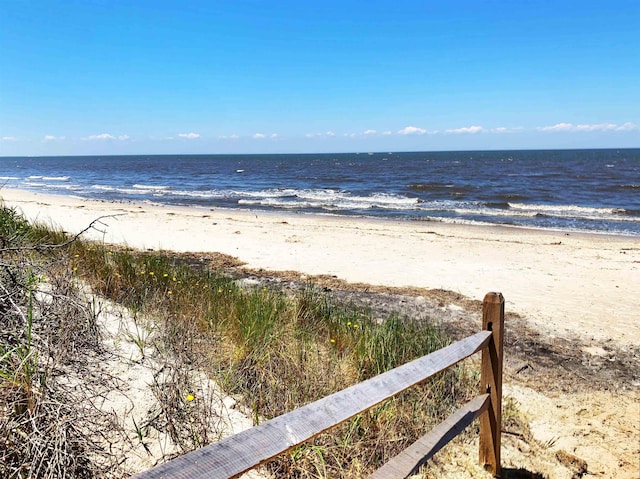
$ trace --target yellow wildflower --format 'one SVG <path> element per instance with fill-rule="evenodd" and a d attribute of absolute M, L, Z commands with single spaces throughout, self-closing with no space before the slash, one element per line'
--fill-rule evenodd
<path fill-rule="evenodd" d="M 193 394 L 187 394 L 186 396 L 186 400 L 189 401 L 193 401 L 195 398 Z"/>

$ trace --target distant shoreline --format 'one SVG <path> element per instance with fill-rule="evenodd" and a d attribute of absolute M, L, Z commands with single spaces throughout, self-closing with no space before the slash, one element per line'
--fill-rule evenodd
<path fill-rule="evenodd" d="M 61 194 L 28 190 L 19 188 L 4 188 L 0 187 L 0 200 L 10 191 L 15 191 L 18 196 L 23 194 L 50 198 L 67 199 L 71 201 L 103 203 L 118 205 L 130 205 L 145 208 L 167 208 L 187 211 L 192 210 L 204 212 L 211 211 L 223 212 L 228 211 L 230 215 L 236 212 L 240 214 L 292 217 L 308 216 L 310 217 L 343 219 L 349 221 L 361 221 L 399 223 L 412 223 L 428 225 L 435 224 L 452 227 L 501 229 L 537 232 L 541 234 L 558 234 L 615 237 L 634 239 L 640 239 L 640 234 L 628 233 L 616 231 L 592 231 L 577 229 L 567 229 L 547 227 L 526 226 L 506 223 L 451 221 L 445 218 L 414 218 L 390 217 L 361 214 L 344 214 L 328 212 L 317 212 L 294 210 L 281 210 L 245 207 L 234 208 L 223 206 L 212 206 L 172 204 L 130 199 L 108 199 L 88 198 L 72 194 Z"/>
<path fill-rule="evenodd" d="M 290 211 L 261 209 L 246 207 L 231 208 L 227 207 L 208 207 L 197 205 L 175 205 L 133 200 L 118 200 L 87 198 L 75 195 L 58 194 L 43 192 L 38 192 L 16 188 L 4 189 L 0 187 L 0 200 L 8 199 L 20 203 L 38 202 L 46 206 L 51 204 L 66 203 L 73 204 L 78 208 L 83 208 L 90 204 L 103 205 L 109 205 L 142 209 L 181 211 L 187 214 L 197 212 L 206 215 L 212 213 L 245 216 L 262 216 L 276 218 L 316 218 L 320 221 L 334 219 L 338 221 L 407 225 L 411 224 L 424 226 L 437 225 L 442 228 L 468 230 L 508 231 L 544 235 L 549 235 L 555 237 L 559 235 L 588 238 L 592 237 L 615 238 L 640 242 L 640 235 L 603 231 L 589 231 L 526 226 L 484 222 L 471 223 L 442 221 L 436 218 L 429 219 L 413 218 L 397 218 L 377 216 L 358 215 L 354 214 L 348 215 L 324 212 Z"/>
<path fill-rule="evenodd" d="M 640 150 L 562 150 L 438 152 L 349 154 L 264 155 L 181 155 L 101 157 L 65 157 L 6 159 L 0 162 L 0 178 L 5 188 L 110 201 L 131 201 L 154 205 L 241 209 L 253 211 L 299 212 L 351 218 L 378 218 L 471 225 L 502 225 L 555 231 L 607 233 L 640 237 L 640 205 L 636 178 L 640 160 Z"/>

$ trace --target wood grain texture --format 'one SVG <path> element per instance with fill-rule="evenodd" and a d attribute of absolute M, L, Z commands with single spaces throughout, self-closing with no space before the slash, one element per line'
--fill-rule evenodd
<path fill-rule="evenodd" d="M 501 459 L 500 455 L 501 441 L 502 384 L 504 323 L 504 299 L 501 293 L 487 293 L 483 301 L 483 330 L 491 331 L 492 337 L 487 348 L 482 352 L 481 373 L 481 393 L 490 393 L 490 405 L 486 412 L 480 416 L 479 449 L 479 462 L 491 473 L 495 476 L 500 476 L 501 470 Z"/>
<path fill-rule="evenodd" d="M 424 463 L 453 439 L 477 417 L 489 407 L 489 394 L 483 394 L 468 402 L 456 411 L 444 421 L 393 458 L 372 474 L 368 479 L 404 479 L 415 473 Z"/>
<path fill-rule="evenodd" d="M 343 422 L 408 388 L 423 381 L 486 347 L 492 335 L 490 331 L 480 331 L 474 335 L 413 361 L 276 418 L 230 437 L 186 454 L 134 476 L 138 479 L 166 478 L 185 479 L 199 478 L 220 479 L 233 478 Z"/>

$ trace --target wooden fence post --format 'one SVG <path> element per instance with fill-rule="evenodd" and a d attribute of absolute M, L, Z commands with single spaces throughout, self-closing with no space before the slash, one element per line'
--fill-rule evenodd
<path fill-rule="evenodd" d="M 487 410 L 480 417 L 479 454 L 479 460 L 485 469 L 498 478 L 501 473 L 500 453 L 501 441 L 502 388 L 503 352 L 504 322 L 504 299 L 501 293 L 487 293 L 483 301 L 483 330 L 492 330 L 492 337 L 487 347 L 482 352 L 481 377 L 481 393 L 490 393 L 490 404 Z"/>

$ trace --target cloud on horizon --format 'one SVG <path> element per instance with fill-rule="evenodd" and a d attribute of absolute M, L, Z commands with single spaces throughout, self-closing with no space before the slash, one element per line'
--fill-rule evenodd
<path fill-rule="evenodd" d="M 320 138 L 327 137 L 332 138 L 336 136 L 336 132 L 330 130 L 329 131 L 322 133 L 308 133 L 304 135 L 307 138 Z"/>
<path fill-rule="evenodd" d="M 428 133 L 426 129 L 421 128 L 413 126 L 408 126 L 398 131 L 398 134 L 403 135 L 423 135 Z"/>
<path fill-rule="evenodd" d="M 96 140 L 114 140 L 117 138 L 116 137 L 110 134 L 106 133 L 102 133 L 102 134 L 95 135 L 91 135 L 84 139 L 93 141 Z"/>
<path fill-rule="evenodd" d="M 108 133 L 101 133 L 103 134 L 91 135 L 82 139 L 86 141 L 99 141 L 114 140 L 125 141 L 131 139 L 131 137 L 125 134 L 116 136 Z M 56 137 L 52 135 L 46 135 L 43 141 L 63 140 L 67 138 L 64 136 Z"/>
<path fill-rule="evenodd" d="M 639 126 L 631 122 L 627 122 L 620 125 L 613 123 L 585 124 L 575 124 L 563 122 L 553 125 L 535 128 L 536 130 L 546 132 L 584 132 L 607 131 L 627 131 L 640 130 Z"/>
<path fill-rule="evenodd" d="M 180 138 L 191 140 L 200 138 L 201 135 L 197 133 L 189 132 L 191 133 L 179 133 L 178 136 Z"/>
<path fill-rule="evenodd" d="M 480 133 L 485 131 L 485 129 L 481 126 L 472 126 L 468 127 L 464 127 L 452 129 L 448 129 L 444 131 L 445 133 L 464 134 L 475 134 Z"/>

